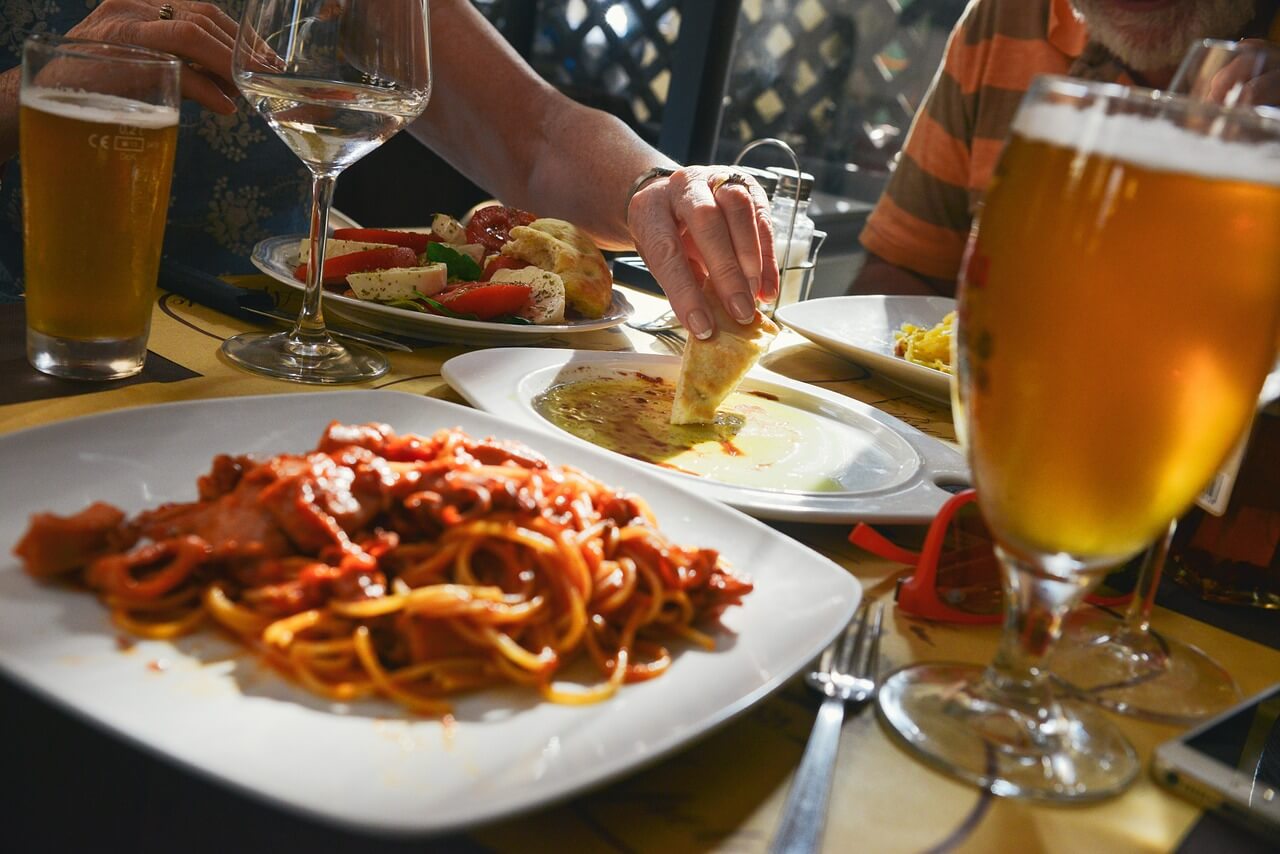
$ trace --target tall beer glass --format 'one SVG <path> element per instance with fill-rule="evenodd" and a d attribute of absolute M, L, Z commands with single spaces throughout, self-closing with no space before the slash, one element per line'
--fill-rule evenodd
<path fill-rule="evenodd" d="M 1122 620 L 1097 609 L 1080 609 L 1071 615 L 1051 665 L 1056 678 L 1081 696 L 1114 711 L 1159 722 L 1186 726 L 1213 716 L 1240 702 L 1243 696 L 1228 670 L 1200 649 L 1150 627 L 1155 595 L 1176 527 L 1172 524 L 1166 536 L 1149 550 L 1139 572 L 1132 601 Z M 1273 109 L 1280 105 L 1280 46 L 1259 40 L 1237 42 L 1204 40 L 1192 45 L 1166 90 L 1196 100 L 1240 108 Z M 1241 470 L 1243 485 L 1265 475 L 1269 463 L 1256 456 Z M 1247 518 L 1260 533 L 1268 524 L 1266 510 L 1252 509 Z M 1262 567 L 1271 556 L 1263 547 L 1262 554 L 1243 566 L 1257 566 L 1259 578 L 1272 573 Z M 1261 447 L 1260 440 L 1251 441 L 1251 454 Z M 1198 517 L 1193 509 L 1190 518 L 1193 531 Z M 1230 591 L 1230 583 L 1214 586 Z M 1251 493 L 1247 486 L 1236 497 Z M 1280 590 L 1279 574 L 1274 585 Z"/>
<path fill-rule="evenodd" d="M 41 372 L 76 379 L 112 379 L 136 374 L 142 369 L 153 304 L 177 137 L 180 97 L 180 62 L 171 55 L 139 48 L 38 35 L 24 44 L 19 126 L 23 205 L 28 360 Z"/>
<path fill-rule="evenodd" d="M 878 697 L 883 718 L 906 745 L 935 766 L 1000 794 L 1052 800 L 1087 800 L 1118 793 L 1139 770 L 1134 750 L 1115 726 L 1092 707 L 1056 697 L 1045 663 L 1067 613 L 1106 571 L 1158 538 L 1187 507 L 1224 459 L 1252 417 L 1261 385 L 1276 356 L 1280 313 L 1280 121 L 1247 111 L 1110 85 L 1040 77 L 1024 99 L 970 244 L 961 277 L 957 336 L 959 417 L 983 513 L 997 538 L 1007 596 L 1004 634 L 994 662 L 985 669 L 955 664 L 926 664 L 899 671 L 887 680 Z"/>

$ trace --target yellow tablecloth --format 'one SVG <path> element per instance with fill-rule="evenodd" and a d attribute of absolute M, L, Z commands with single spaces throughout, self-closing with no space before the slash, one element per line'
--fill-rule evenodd
<path fill-rule="evenodd" d="M 485 826 L 470 833 L 475 842 L 502 851 L 764 851 L 773 832 L 815 716 L 816 702 L 797 681 L 735 721 L 678 755 L 611 785 L 549 809 Z M 869 709 L 846 723 L 828 819 L 825 851 L 920 851 L 949 841 L 957 850 L 1082 851 L 1171 850 L 1200 816 L 1195 808 L 1159 788 L 1145 774 L 1122 796 L 1094 806 L 1063 808 L 990 798 L 924 767 L 893 745 Z M 150 350 L 202 376 L 177 382 L 156 382 L 0 407 L 0 434 L 93 412 L 170 401 L 254 394 L 311 392 L 324 389 L 257 377 L 231 367 L 217 352 L 222 339 L 247 328 L 237 321 L 172 295 L 162 295 L 155 311 Z M 865 401 L 945 441 L 955 441 L 948 412 L 819 349 L 788 330 L 765 359 L 770 369 Z M 906 618 L 889 608 L 882 653 L 892 667 L 924 659 L 987 663 L 994 651 L 999 629 L 941 626 Z M 1280 653 L 1177 614 L 1158 610 L 1156 627 L 1202 648 L 1232 671 L 1247 695 L 1263 689 L 1280 674 Z M 837 561 L 861 581 L 868 596 L 891 600 L 894 579 L 903 567 L 875 560 L 846 543 L 842 526 L 778 525 L 780 529 Z M 387 388 L 463 402 L 439 377 L 442 363 L 465 348 L 443 345 L 390 354 L 392 371 L 366 387 Z M 548 342 L 549 346 L 665 353 L 664 345 L 642 332 L 621 328 Z M 1177 734 L 1178 729 L 1116 718 L 1146 763 L 1157 744 Z M 667 308 L 664 300 L 641 292 L 629 292 L 639 320 L 655 317 Z"/>

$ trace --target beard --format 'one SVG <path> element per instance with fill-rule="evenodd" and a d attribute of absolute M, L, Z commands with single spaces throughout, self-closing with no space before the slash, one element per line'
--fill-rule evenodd
<path fill-rule="evenodd" d="M 1256 12 L 1256 0 L 1178 0 L 1167 7 L 1146 11 L 1119 8 L 1109 0 L 1071 0 L 1078 14 L 1085 19 L 1090 35 L 1133 70 L 1141 72 L 1155 71 L 1176 66 L 1193 42 L 1206 38 L 1223 39 L 1236 37 Z"/>

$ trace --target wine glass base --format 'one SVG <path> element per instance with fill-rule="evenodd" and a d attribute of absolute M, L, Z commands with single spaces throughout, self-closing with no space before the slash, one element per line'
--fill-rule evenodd
<path fill-rule="evenodd" d="M 1000 796 L 1059 802 L 1081 802 L 1101 799 L 1120 793 L 1133 781 L 1140 767 L 1135 751 L 1117 727 L 1096 710 L 1082 704 L 1054 703 L 1048 708 L 1028 713 L 1007 703 L 983 681 L 984 668 L 968 665 L 943 663 L 913 666 L 893 673 L 878 690 L 878 709 L 882 720 L 905 748 L 933 767 Z"/>
<path fill-rule="evenodd" d="M 1092 608 L 1071 616 L 1049 666 L 1055 679 L 1072 694 L 1116 712 L 1159 723 L 1186 726 L 1202 721 L 1240 702 L 1243 695 L 1234 680 L 1217 662 L 1195 647 L 1155 632 L 1141 632 L 1129 628 L 1124 622 Z"/>
<path fill-rule="evenodd" d="M 374 379 L 385 374 L 389 368 L 388 359 L 374 349 L 356 344 L 342 345 L 326 334 L 313 340 L 295 338 L 291 332 L 275 333 L 245 333 L 226 340 L 221 348 L 224 355 L 238 367 L 266 376 L 306 383 L 323 384 L 355 383 Z"/>

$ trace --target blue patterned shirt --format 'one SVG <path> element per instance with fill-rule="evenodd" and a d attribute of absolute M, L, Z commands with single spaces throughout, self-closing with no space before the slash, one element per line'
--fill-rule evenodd
<path fill-rule="evenodd" d="M 249 256 L 254 245 L 266 236 L 306 231 L 310 178 L 305 166 L 241 98 L 237 114 L 222 117 L 189 102 L 183 105 L 168 219 L 164 242 L 165 251 L 192 265 L 216 274 L 253 272 Z M 0 0 L 0 72 L 20 64 L 23 39 L 34 33 L 65 33 L 98 5 L 99 0 Z M 19 161 L 9 162 L 0 191 L 0 302 L 14 301 L 22 289 L 22 209 Z M 244 0 L 216 0 L 233 17 L 239 19 Z"/>

